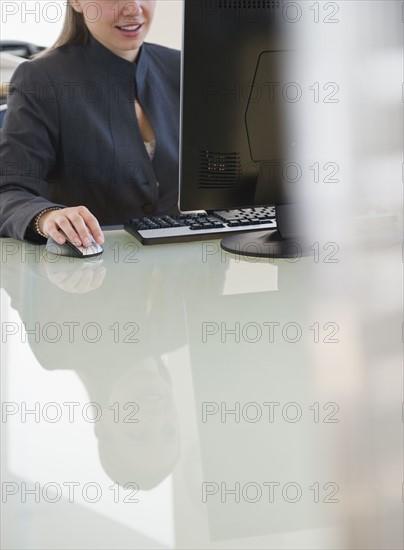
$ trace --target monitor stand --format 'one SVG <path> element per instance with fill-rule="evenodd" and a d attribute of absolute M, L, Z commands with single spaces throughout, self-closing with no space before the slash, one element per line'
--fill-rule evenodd
<path fill-rule="evenodd" d="M 302 217 L 302 209 L 301 205 L 295 204 L 276 205 L 276 215 L 278 230 L 274 231 L 254 231 L 229 235 L 221 241 L 221 248 L 226 251 L 234 254 L 249 257 L 255 257 L 287 259 L 299 259 L 310 254 L 308 239 L 303 237 L 305 233 L 305 224 Z"/>
<path fill-rule="evenodd" d="M 307 246 L 301 243 L 299 239 L 283 239 L 278 231 L 252 231 L 252 232 L 234 235 L 230 235 L 221 241 L 221 248 L 227 252 L 242 256 L 253 257 L 271 258 L 298 259 L 309 254 Z"/>

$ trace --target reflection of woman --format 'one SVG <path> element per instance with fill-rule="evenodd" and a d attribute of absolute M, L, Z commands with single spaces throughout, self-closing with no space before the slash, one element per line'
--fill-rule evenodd
<path fill-rule="evenodd" d="M 59 257 L 55 264 L 38 255 L 29 254 L 26 261 L 21 262 L 21 254 L 27 245 L 13 242 L 14 249 L 4 264 L 0 282 L 27 330 L 27 341 L 38 363 L 47 371 L 74 371 L 83 384 L 90 401 L 98 403 L 103 415 L 94 425 L 100 460 L 105 471 L 116 483 L 136 482 L 141 489 L 150 489 L 167 477 L 177 463 L 182 446 L 180 424 L 175 399 L 178 389 L 172 384 L 171 375 L 163 359 L 187 344 L 187 328 L 183 304 L 197 296 L 201 303 L 221 295 L 227 266 L 217 256 L 217 262 L 198 262 L 200 252 L 193 247 L 184 247 L 174 261 L 170 248 L 142 255 L 140 264 L 123 264 L 112 261 L 112 256 L 107 256 L 102 264 L 87 262 L 85 272 L 94 270 L 94 281 L 102 268 L 102 283 L 96 284 L 91 292 L 80 292 L 83 273 L 82 264 Z M 128 242 L 128 234 L 116 232 L 115 243 L 122 251 Z M 130 403 L 137 403 L 138 413 L 131 408 Z M 133 411 L 136 422 L 129 422 Z"/>
<path fill-rule="evenodd" d="M 178 307 L 185 285 L 177 286 L 184 269 L 160 264 L 155 257 L 145 258 L 146 268 L 137 273 L 137 289 L 133 288 L 133 271 L 119 269 L 120 265 L 112 264 L 102 285 L 89 293 L 70 293 L 50 284 L 47 277 L 52 269 L 54 278 L 68 268 L 81 270 L 77 263 L 50 264 L 45 262 L 31 266 L 21 263 L 15 254 L 5 266 L 2 284 L 11 298 L 12 305 L 18 312 L 28 331 L 28 341 L 38 363 L 48 371 L 73 371 L 84 385 L 89 401 L 96 403 L 101 413 L 100 419 L 92 425 L 97 439 L 100 462 L 109 478 L 123 486 L 129 482 L 135 483 L 144 491 L 157 485 L 171 473 L 178 459 L 180 450 L 180 427 L 170 374 L 162 357 L 183 346 L 186 340 L 183 310 Z M 28 281 L 34 281 L 36 292 L 22 293 L 20 288 L 28 288 Z M 59 332 L 60 338 L 54 338 L 54 330 Z M 159 269 L 165 272 L 164 279 Z"/>
<path fill-rule="evenodd" d="M 136 482 L 140 489 L 147 490 L 156 486 L 171 473 L 179 457 L 180 445 L 180 434 L 178 414 L 173 396 L 170 377 L 166 367 L 160 360 L 150 357 L 125 369 L 119 368 L 119 375 L 115 375 L 102 403 L 99 404 L 103 407 L 101 420 L 95 424 L 95 431 L 98 441 L 100 460 L 105 471 L 110 478 L 123 486 L 132 481 Z M 95 400 L 99 400 L 101 386 L 98 380 L 94 386 L 96 390 Z"/>
<path fill-rule="evenodd" d="M 2 139 L 2 221 L 0 235 L 33 240 L 50 235 L 62 244 L 66 234 L 74 243 L 88 245 L 88 230 L 100 244 L 104 239 L 99 225 L 122 223 L 131 217 L 175 212 L 177 200 L 180 53 L 176 51 L 144 42 L 153 19 L 156 0 L 69 0 L 64 29 L 55 46 L 35 60 L 20 64 L 13 77 Z"/>

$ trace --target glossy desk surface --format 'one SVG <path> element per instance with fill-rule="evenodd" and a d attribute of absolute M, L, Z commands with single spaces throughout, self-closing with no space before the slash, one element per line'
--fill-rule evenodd
<path fill-rule="evenodd" d="M 41 247 L 2 238 L 2 503 L 3 548 L 69 548 L 243 548 L 306 549 L 402 548 L 402 378 L 401 347 L 402 268 L 400 247 L 355 255 L 333 245 L 298 261 L 245 260 L 220 252 L 219 241 L 143 247 L 124 231 L 108 232 L 102 259 L 82 260 L 51 256 Z"/>

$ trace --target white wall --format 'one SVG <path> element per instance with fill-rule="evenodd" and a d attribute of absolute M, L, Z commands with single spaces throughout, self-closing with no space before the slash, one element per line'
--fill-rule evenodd
<path fill-rule="evenodd" d="M 0 5 L 1 21 L 1 40 L 21 40 L 44 46 L 50 46 L 57 38 L 62 26 L 67 0 L 2 0 Z M 152 29 L 147 39 L 149 41 L 180 49 L 181 45 L 182 11 L 182 0 L 157 0 L 157 7 Z"/>

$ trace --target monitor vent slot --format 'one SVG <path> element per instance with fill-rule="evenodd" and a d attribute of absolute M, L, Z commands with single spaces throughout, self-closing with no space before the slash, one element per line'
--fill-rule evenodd
<path fill-rule="evenodd" d="M 224 153 L 208 151 L 200 151 L 199 156 L 199 173 L 198 184 L 199 188 L 208 189 L 220 189 L 233 188 L 239 185 L 241 181 L 242 171 L 241 163 L 239 153 Z"/>
<path fill-rule="evenodd" d="M 274 9 L 280 7 L 280 0 L 205 0 L 206 7 L 211 9 L 230 10 L 257 10 Z"/>

